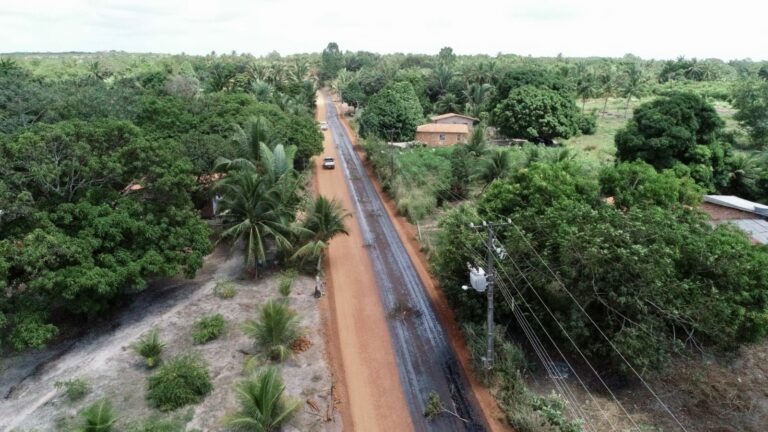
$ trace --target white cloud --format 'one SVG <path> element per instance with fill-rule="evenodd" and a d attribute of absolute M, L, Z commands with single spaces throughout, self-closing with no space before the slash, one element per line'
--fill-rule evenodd
<path fill-rule="evenodd" d="M 732 0 L 726 3 L 685 0 L 646 0 L 641 2 L 620 0 L 478 0 L 467 2 L 424 0 L 389 0 L 385 1 L 339 0 L 324 2 L 301 0 L 3 0 L 0 9 L 0 51 L 81 51 L 110 50 L 201 53 L 239 51 L 261 55 L 275 50 L 283 54 L 321 50 L 328 41 L 337 41 L 343 50 L 367 50 L 385 53 L 396 52 L 436 53 L 442 46 L 452 46 L 456 52 L 495 54 L 499 52 L 551 56 L 561 53 L 568 56 L 620 56 L 631 53 L 647 58 L 701 57 L 768 59 L 763 20 L 768 10 L 768 4 L 746 0 Z"/>

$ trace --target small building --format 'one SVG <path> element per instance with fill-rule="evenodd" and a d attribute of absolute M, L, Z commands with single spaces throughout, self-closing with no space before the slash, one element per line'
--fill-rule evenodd
<path fill-rule="evenodd" d="M 735 196 L 723 195 L 704 195 L 704 201 L 699 208 L 709 215 L 712 223 L 716 225 L 723 223 L 731 223 L 749 235 L 753 242 L 759 244 L 768 244 L 768 206 L 743 199 Z"/>
<path fill-rule="evenodd" d="M 431 117 L 432 123 L 439 124 L 465 124 L 471 132 L 475 123 L 479 121 L 479 119 L 464 115 L 453 113 L 448 113 L 440 115 L 434 116 Z"/>
<path fill-rule="evenodd" d="M 429 146 L 446 146 L 466 142 L 470 131 L 469 127 L 465 124 L 451 124 L 432 123 L 421 125 L 417 127 L 416 136 L 417 141 L 423 142 Z"/>

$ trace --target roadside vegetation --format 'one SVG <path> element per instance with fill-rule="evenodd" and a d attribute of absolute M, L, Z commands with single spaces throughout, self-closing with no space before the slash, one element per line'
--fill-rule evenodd
<path fill-rule="evenodd" d="M 727 224 L 713 228 L 697 208 L 705 193 L 732 195 L 768 204 L 768 155 L 765 151 L 765 64 L 757 62 L 680 59 L 653 63 L 629 55 L 621 59 L 526 59 L 509 55 L 462 57 L 445 48 L 436 56 L 347 54 L 331 85 L 355 112 L 350 122 L 360 130 L 362 149 L 386 192 L 395 200 L 397 211 L 414 223 L 443 291 L 462 324 L 479 373 L 491 388 L 509 424 L 517 430 L 583 430 L 574 417 L 573 401 L 529 391 L 526 378 L 537 372 L 533 342 L 517 343 L 528 331 L 506 302 L 511 300 L 539 333 L 553 336 L 542 347 L 556 349 L 580 367 L 593 364 L 602 375 L 628 382 L 661 376 L 676 359 L 734 358 L 744 346 L 766 341 L 768 248 L 752 245 L 744 233 Z M 511 323 L 506 333 L 498 333 L 496 366 L 489 377 L 482 368 L 485 297 L 459 288 L 468 282 L 467 264 L 485 265 L 485 239 L 468 225 L 509 220 L 513 223 L 497 230 L 494 244 L 504 257 L 496 259 L 500 291 L 496 298 L 497 322 Z M 406 149 L 388 146 L 385 142 L 413 140 L 416 124 L 450 111 L 479 119 L 466 144 L 434 148 L 417 145 Z M 432 401 L 430 415 L 441 413 L 439 401 Z M 417 102 L 422 112 L 412 112 Z"/>

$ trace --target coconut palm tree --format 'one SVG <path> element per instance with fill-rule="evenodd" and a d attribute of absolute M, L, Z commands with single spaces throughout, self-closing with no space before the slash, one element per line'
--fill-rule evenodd
<path fill-rule="evenodd" d="M 467 86 L 467 87 L 464 91 L 464 95 L 467 102 L 465 108 L 465 112 L 469 115 L 479 118 L 481 114 L 487 107 L 487 103 L 489 100 L 494 89 L 492 85 L 488 84 L 479 84 L 475 83 Z"/>
<path fill-rule="evenodd" d="M 114 424 L 118 419 L 114 412 L 111 403 L 107 400 L 103 399 L 87 407 L 80 413 L 83 418 L 83 424 L 79 431 L 86 432 L 110 432 L 113 428 Z"/>
<path fill-rule="evenodd" d="M 476 177 L 484 183 L 484 185 L 480 193 L 482 193 L 488 185 L 497 179 L 506 177 L 510 172 L 512 163 L 509 152 L 498 149 L 494 151 L 485 159 L 480 167 Z"/>
<path fill-rule="evenodd" d="M 317 259 L 317 270 L 320 271 L 321 261 L 323 252 L 327 247 L 330 239 L 339 234 L 349 235 L 343 220 L 352 215 L 344 210 L 340 202 L 334 199 L 330 200 L 320 195 L 310 203 L 309 208 L 301 227 L 306 231 L 303 234 L 304 245 L 295 252 L 293 258 L 306 259 Z"/>
<path fill-rule="evenodd" d="M 265 117 L 259 116 L 257 117 L 252 117 L 242 126 L 235 124 L 234 127 L 235 130 L 232 138 L 238 146 L 240 157 L 233 159 L 221 158 L 217 159 L 214 171 L 219 172 L 225 172 L 237 169 L 250 169 L 255 172 L 259 162 L 262 150 L 262 143 L 269 148 L 277 145 L 278 141 L 272 130 L 272 125 Z"/>
<path fill-rule="evenodd" d="M 484 156 L 487 152 L 487 144 L 485 138 L 485 126 L 481 123 L 474 128 L 466 145 L 465 146 L 467 153 L 475 157 L 480 157 Z"/>
<path fill-rule="evenodd" d="M 216 185 L 216 189 L 221 195 L 220 208 L 225 230 L 221 234 L 222 240 L 229 239 L 235 244 L 239 241 L 243 242 L 245 250 L 245 264 L 256 277 L 258 275 L 257 266 L 265 263 L 269 244 L 274 243 L 280 250 L 289 250 L 291 246 L 290 238 L 295 230 L 292 223 L 293 217 L 293 208 L 285 203 L 272 182 L 266 177 L 250 169 L 245 169 L 231 172 Z"/>
<path fill-rule="evenodd" d="M 624 76 L 620 86 L 621 95 L 626 98 L 625 114 L 624 115 L 626 118 L 630 104 L 631 98 L 634 97 L 638 98 L 642 93 L 644 85 L 644 78 L 643 73 L 637 63 L 632 62 L 627 64 L 627 67 L 624 72 Z"/>
<path fill-rule="evenodd" d="M 269 367 L 254 377 L 238 383 L 235 388 L 240 406 L 239 410 L 227 418 L 226 422 L 229 427 L 237 431 L 270 432 L 279 430 L 281 424 L 287 420 L 298 410 L 300 402 L 289 400 L 284 397 L 285 386 L 276 368 Z"/>
<path fill-rule="evenodd" d="M 445 93 L 440 96 L 435 103 L 434 106 L 435 111 L 439 114 L 442 114 L 452 112 L 461 112 L 461 105 L 459 100 L 457 96 L 451 93 Z"/>
<path fill-rule="evenodd" d="M 258 320 L 247 320 L 243 326 L 243 331 L 247 335 L 255 338 L 258 344 L 266 350 L 270 358 L 275 361 L 282 361 L 290 355 L 290 345 L 300 336 L 298 315 L 284 302 L 270 299 L 260 308 Z"/>

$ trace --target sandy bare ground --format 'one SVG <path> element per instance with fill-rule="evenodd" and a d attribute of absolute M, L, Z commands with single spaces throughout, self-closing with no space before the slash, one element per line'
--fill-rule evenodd
<path fill-rule="evenodd" d="M 227 250 L 220 250 L 206 258 L 206 263 L 195 280 L 174 280 L 154 287 L 139 295 L 134 303 L 121 312 L 107 325 L 93 329 L 77 340 L 61 342 L 43 351 L 23 354 L 3 359 L 0 381 L 0 430 L 55 430 L 62 425 L 77 423 L 77 411 L 99 398 L 108 398 L 121 416 L 117 426 L 121 427 L 155 413 L 145 402 L 145 385 L 148 372 L 138 357 L 130 348 L 130 344 L 154 326 L 167 343 L 163 358 L 190 351 L 198 353 L 207 361 L 214 389 L 201 404 L 191 407 L 193 417 L 187 427 L 210 431 L 223 430 L 222 419 L 237 406 L 232 386 L 244 377 L 245 354 L 258 352 L 252 341 L 241 332 L 242 322 L 255 317 L 257 306 L 269 298 L 278 298 L 276 275 L 257 281 L 249 280 L 234 280 L 238 293 L 233 299 L 219 299 L 213 292 L 216 281 L 236 279 L 241 274 L 242 258 L 237 254 L 230 257 Z M 309 399 L 322 409 L 328 406 L 331 383 L 330 369 L 326 361 L 317 300 L 310 296 L 315 286 L 312 278 L 300 277 L 294 283 L 289 303 L 300 314 L 302 327 L 311 344 L 310 348 L 288 360 L 279 366 L 286 384 L 288 395 L 302 402 L 301 410 L 283 430 L 290 431 L 308 431 L 339 430 L 340 423 L 327 423 L 311 412 L 306 403 Z M 219 312 L 227 319 L 227 333 L 220 338 L 204 345 L 193 345 L 191 339 L 191 325 L 198 317 Z M 85 399 L 74 403 L 67 401 L 54 386 L 54 382 L 74 378 L 86 378 L 94 388 Z"/>
<path fill-rule="evenodd" d="M 370 262 L 366 251 L 358 222 L 353 214 L 346 222 L 350 236 L 338 236 L 332 240 L 326 257 L 327 301 L 329 312 L 327 339 L 342 398 L 341 410 L 347 430 L 366 432 L 384 431 L 389 432 L 413 430 L 400 382 L 384 309 L 381 303 Z M 340 200 L 344 208 L 350 210 L 354 208 L 344 177 L 342 169 L 322 170 L 322 158 L 317 158 L 315 169 L 317 192 L 327 197 Z M 330 137 L 330 133 L 325 131 L 324 156 L 338 158 L 336 149 Z M 317 119 L 325 119 L 324 97 L 317 95 Z"/>

